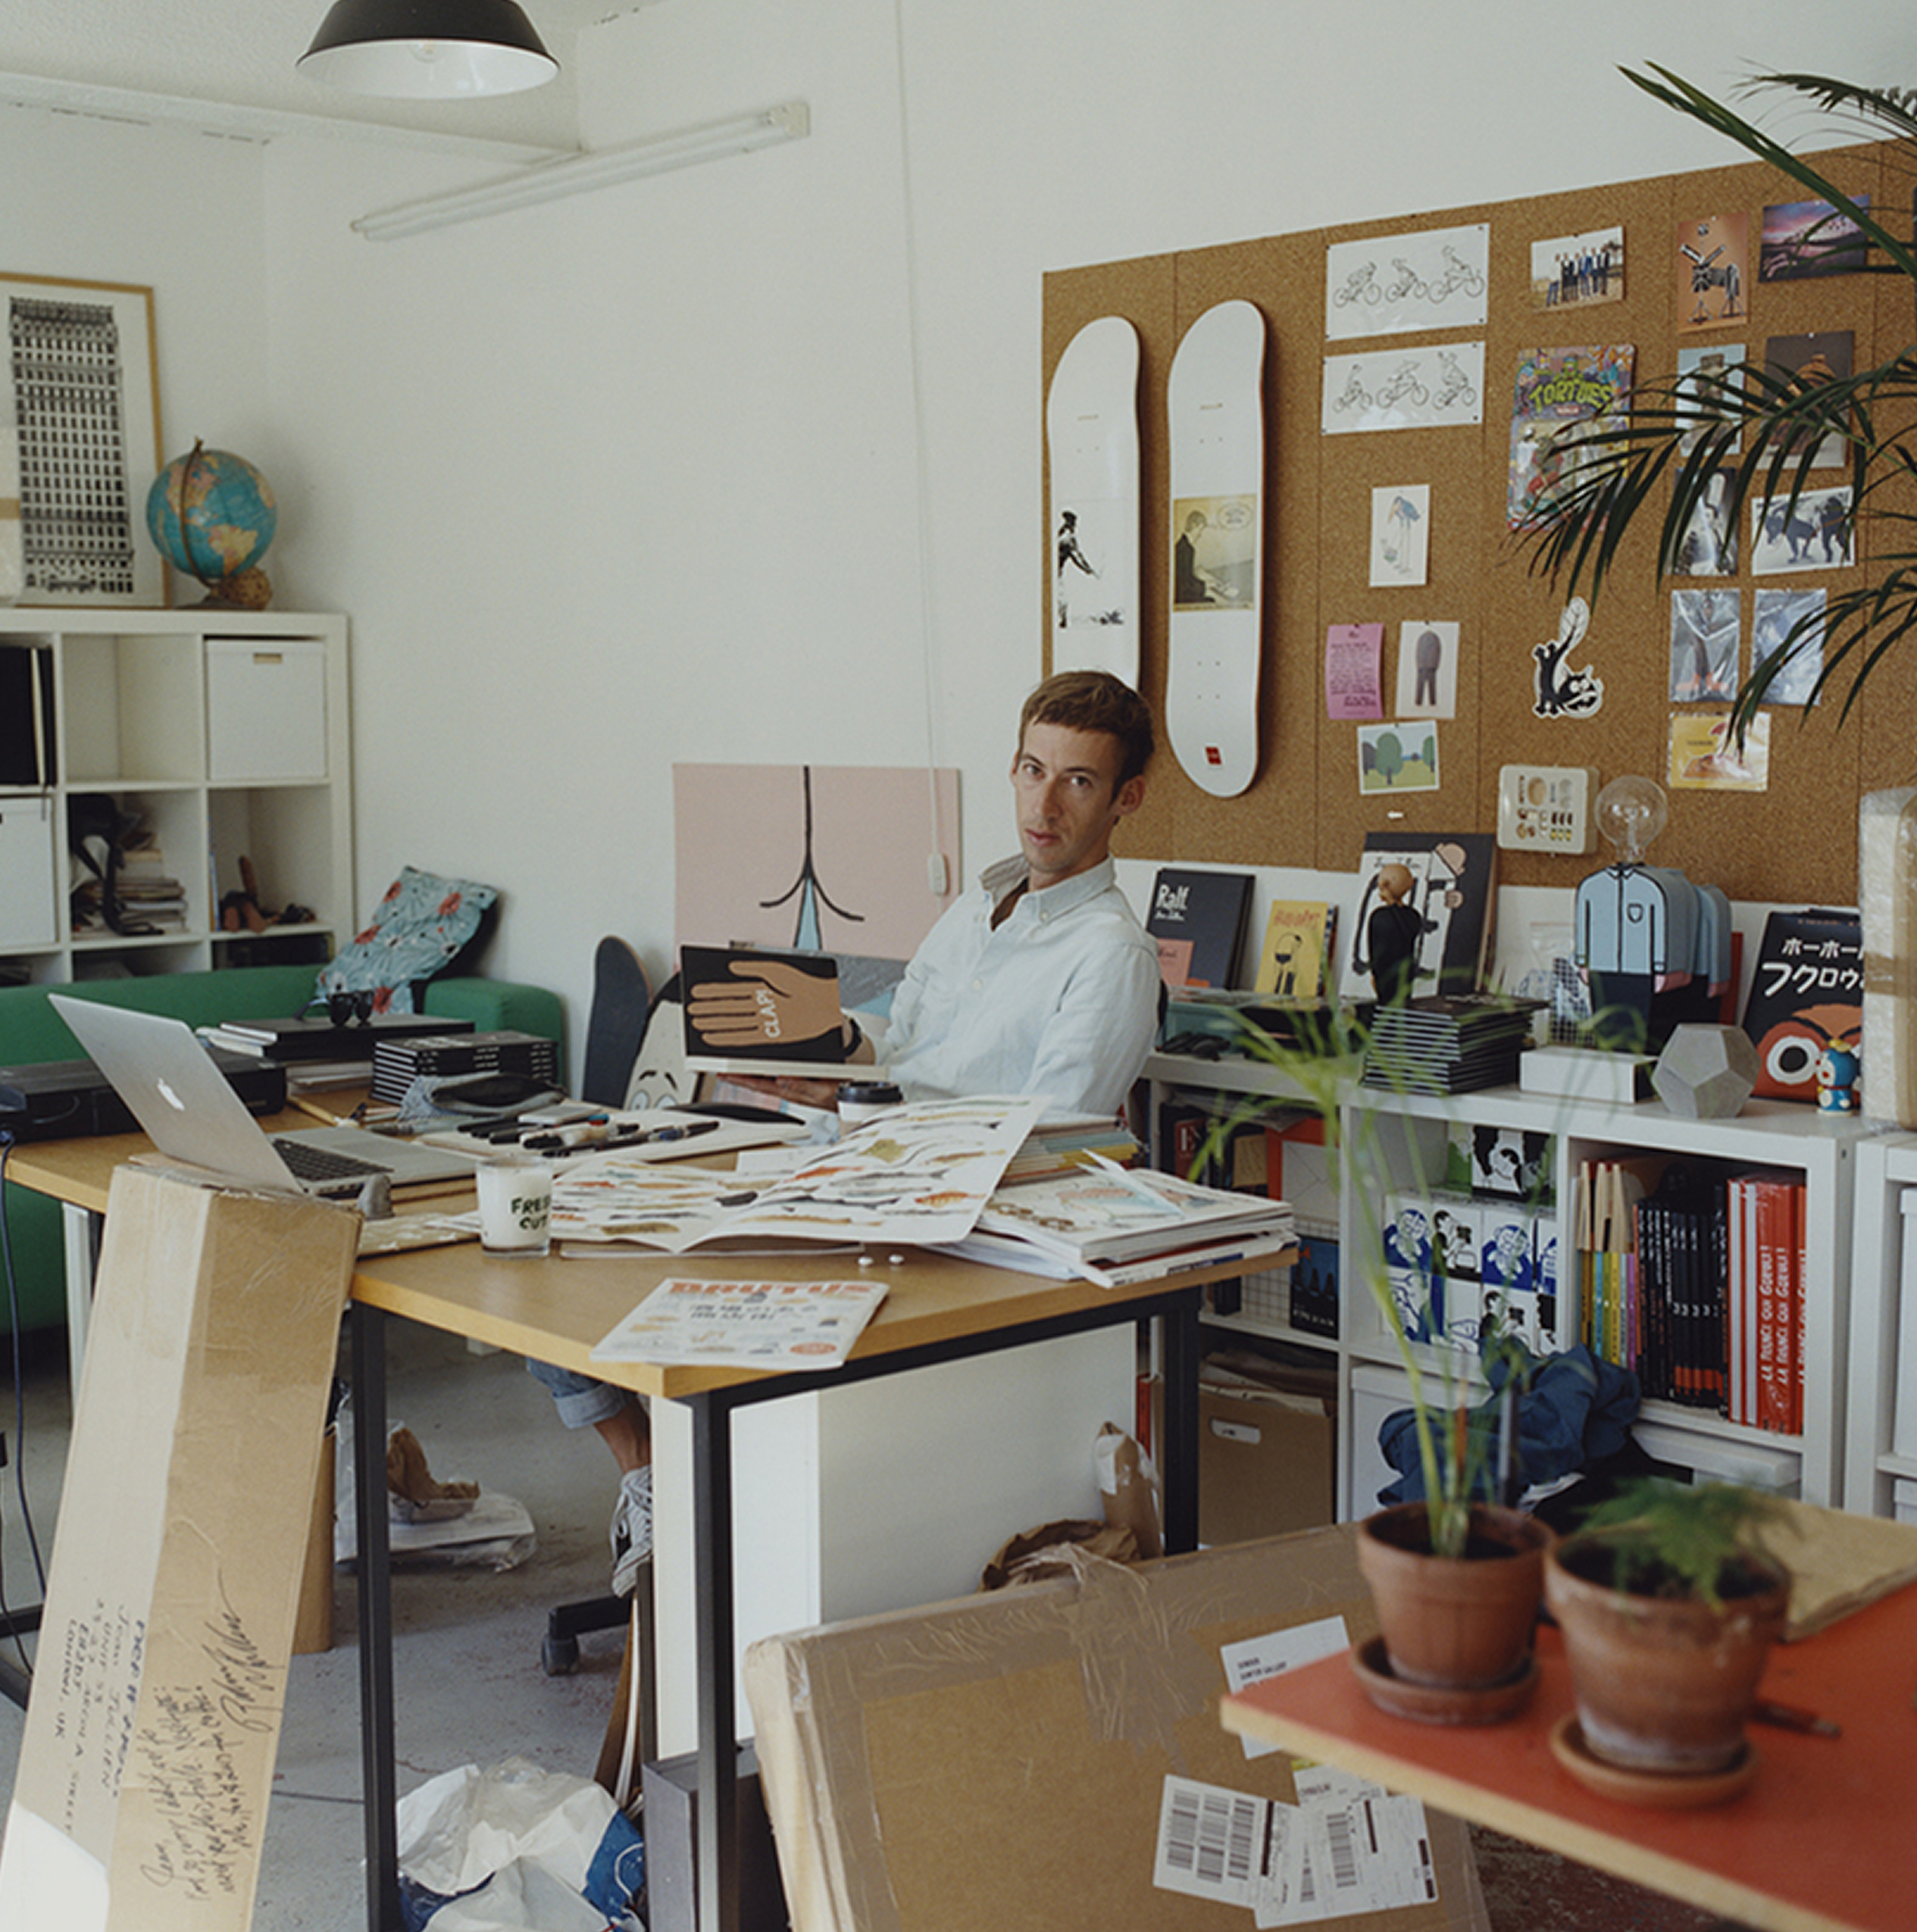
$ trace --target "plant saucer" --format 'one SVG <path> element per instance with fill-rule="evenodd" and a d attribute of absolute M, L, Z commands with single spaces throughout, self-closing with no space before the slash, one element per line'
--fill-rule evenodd
<path fill-rule="evenodd" d="M 1703 1773 L 1662 1772 L 1626 1768 L 1599 1758 L 1590 1749 L 1575 1712 L 1567 1712 L 1554 1726 L 1550 1736 L 1552 1750 L 1559 1763 L 1589 1789 L 1628 1803 L 1660 1809 L 1697 1809 L 1724 1802 L 1741 1793 L 1750 1785 L 1757 1768 L 1758 1753 L 1747 1741 L 1728 1767 Z"/>
<path fill-rule="evenodd" d="M 1528 1702 L 1538 1681 L 1539 1671 L 1534 1655 L 1528 1655 L 1521 1666 L 1510 1676 L 1492 1685 L 1460 1688 L 1423 1685 L 1398 1677 L 1393 1672 L 1382 1637 L 1374 1636 L 1349 1652 L 1352 1668 L 1369 1700 L 1389 1714 L 1426 1723 L 1469 1725 L 1492 1724 L 1513 1716 Z"/>

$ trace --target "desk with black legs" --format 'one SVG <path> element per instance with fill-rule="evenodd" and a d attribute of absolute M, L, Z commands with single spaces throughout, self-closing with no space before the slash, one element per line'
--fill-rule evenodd
<path fill-rule="evenodd" d="M 1196 1546 L 1198 1456 L 1196 1378 L 1200 1294 L 1205 1283 L 1234 1272 L 1228 1265 L 1119 1290 L 1029 1276 L 908 1249 L 901 1265 L 886 1266 L 888 1298 L 843 1368 L 801 1376 L 592 1362 L 590 1349 L 666 1275 L 831 1279 L 846 1273 L 845 1255 L 758 1259 L 493 1260 L 472 1243 L 363 1258 L 353 1281 L 352 1312 L 357 1514 L 361 1540 L 358 1577 L 362 1743 L 370 1932 L 399 1932 L 391 1616 L 385 1466 L 385 1323 L 394 1316 L 569 1367 L 686 1407 L 691 1419 L 692 1568 L 699 1615 L 695 1649 L 699 1909 L 701 1932 L 738 1932 L 731 1422 L 740 1409 L 771 1399 L 849 1384 L 1149 1318 L 1159 1322 L 1165 1393 L 1162 1452 L 1166 1546 L 1174 1553 Z M 77 1216 L 102 1215 L 112 1166 L 146 1145 L 138 1136 L 32 1145 L 14 1150 L 8 1177 L 64 1202 Z"/>
<path fill-rule="evenodd" d="M 751 1404 L 892 1374 L 1147 1318 L 1159 1321 L 1165 1393 L 1163 1455 L 1166 1543 L 1173 1552 L 1196 1547 L 1197 1492 L 1196 1361 L 1199 1299 L 1204 1283 L 1231 1271 L 1218 1268 L 1118 1290 L 1034 1277 L 915 1251 L 886 1271 L 889 1296 L 846 1365 L 813 1374 L 782 1375 L 591 1362 L 590 1347 L 666 1276 L 765 1276 L 768 1263 L 677 1258 L 605 1262 L 493 1261 L 468 1246 L 379 1258 L 363 1263 L 353 1289 L 355 1444 L 384 1440 L 383 1321 L 394 1315 L 581 1370 L 689 1408 L 692 1415 L 693 1579 L 701 1611 L 696 1647 L 699 1921 L 703 1932 L 737 1932 L 734 1644 L 731 1518 L 733 1416 Z M 359 1521 L 375 1532 L 361 1543 L 360 1587 L 371 1923 L 377 1932 L 394 1932 L 399 1922 L 394 1858 L 392 1688 L 386 1565 L 383 1456 L 364 1455 L 356 1471 Z M 831 1280 L 846 1274 L 845 1256 L 785 1256 L 773 1265 L 782 1277 Z"/>

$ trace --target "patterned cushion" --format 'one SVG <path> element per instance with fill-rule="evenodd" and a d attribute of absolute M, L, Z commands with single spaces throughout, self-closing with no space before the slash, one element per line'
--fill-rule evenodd
<path fill-rule="evenodd" d="M 412 986 L 440 973 L 473 938 L 484 914 L 497 899 L 496 889 L 468 881 L 445 879 L 407 866 L 385 895 L 371 925 L 358 934 L 317 976 L 317 993 L 373 990 L 375 1011 L 405 1014 L 415 1011 Z"/>

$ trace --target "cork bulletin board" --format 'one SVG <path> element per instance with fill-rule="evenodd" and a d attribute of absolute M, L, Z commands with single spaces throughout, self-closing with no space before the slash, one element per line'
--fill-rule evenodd
<path fill-rule="evenodd" d="M 1762 792 L 1677 789 L 1666 781 L 1673 716 L 1728 709 L 1673 698 L 1673 591 L 1736 590 L 1739 597 L 1737 680 L 1750 670 L 1756 591 L 1850 588 L 1871 566 L 1868 523 L 1850 566 L 1767 575 L 1753 572 L 1750 532 L 1741 531 L 1735 576 L 1656 579 L 1656 519 L 1642 514 L 1570 660 L 1602 680 L 1602 705 L 1584 717 L 1537 716 L 1534 646 L 1555 639 L 1568 593 L 1534 570 L 1531 550 L 1506 527 L 1512 394 L 1520 355 L 1536 349 L 1629 343 L 1637 386 L 1676 374 L 1680 349 L 1737 345 L 1761 364 L 1771 338 L 1850 331 L 1858 370 L 1886 359 L 1917 336 L 1910 284 L 1901 277 L 1853 274 L 1778 281 L 1759 279 L 1759 235 L 1765 207 L 1804 200 L 1804 189 L 1764 164 L 1750 164 L 1059 271 L 1044 277 L 1042 395 L 1077 330 L 1109 313 L 1127 317 L 1141 338 L 1142 688 L 1162 717 L 1165 692 L 1171 530 L 1165 389 L 1173 354 L 1191 322 L 1215 303 L 1238 297 L 1256 304 L 1267 321 L 1260 758 L 1251 787 L 1233 799 L 1214 799 L 1189 780 L 1167 749 L 1124 846 L 1160 858 L 1355 871 L 1368 831 L 1496 830 L 1500 767 L 1508 763 L 1596 767 L 1600 783 L 1632 773 L 1665 784 L 1672 810 L 1651 856 L 1742 899 L 1854 904 L 1859 797 L 1917 772 L 1917 650 L 1891 654 L 1845 725 L 1836 722 L 1847 674 L 1816 711 L 1771 708 L 1768 787 Z M 1400 624 L 1436 620 L 1457 624 L 1456 715 L 1440 721 L 1438 788 L 1401 794 L 1361 792 L 1358 728 L 1327 714 L 1325 634 L 1333 624 L 1382 624 L 1384 720 L 1392 719 Z M 1334 244 L 1487 224 L 1487 320 L 1482 325 L 1327 342 L 1327 250 Z M 1326 356 L 1430 347 L 1484 342 L 1482 424 L 1322 434 L 1321 393 Z M 1741 211 L 1750 233 L 1739 317 L 1701 330 L 1685 327 L 1690 297 L 1680 290 L 1680 228 Z M 1533 306 L 1532 244 L 1615 229 L 1624 233 L 1624 296 L 1562 309 Z M 1409 484 L 1428 489 L 1428 571 L 1422 586 L 1371 584 L 1371 492 Z M 1909 192 L 1904 167 L 1874 144 L 1819 155 L 1821 170 L 1879 211 Z M 1569 887 L 1611 856 L 1602 840 L 1595 855 L 1500 853 L 1503 883 Z M 1047 514 L 1042 608 L 1048 639 L 1053 551 Z M 1812 487 L 1847 481 L 1834 469 L 1812 476 Z"/>

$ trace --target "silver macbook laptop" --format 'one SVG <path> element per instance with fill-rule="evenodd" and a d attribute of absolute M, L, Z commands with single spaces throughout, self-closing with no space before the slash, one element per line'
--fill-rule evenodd
<path fill-rule="evenodd" d="M 161 1152 L 240 1180 L 335 1198 L 355 1196 L 369 1176 L 383 1169 L 396 1186 L 471 1175 L 475 1163 L 468 1156 L 349 1127 L 317 1127 L 270 1136 L 263 1133 L 198 1036 L 178 1020 L 53 993 L 49 1000 Z"/>

